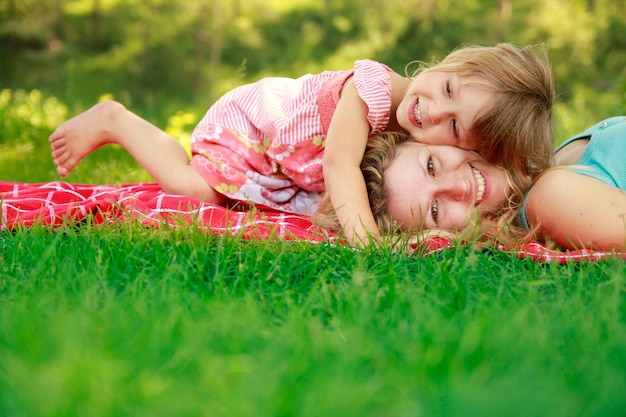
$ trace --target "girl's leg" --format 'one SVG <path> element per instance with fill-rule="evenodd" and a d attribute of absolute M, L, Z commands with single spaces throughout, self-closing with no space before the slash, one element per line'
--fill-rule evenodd
<path fill-rule="evenodd" d="M 168 193 L 183 195 L 209 202 L 220 204 L 225 200 L 224 196 L 213 189 L 189 163 L 189 159 L 181 144 L 165 132 L 131 112 L 119 103 L 109 101 L 100 103 L 83 113 L 61 124 L 50 137 L 52 156 L 60 176 L 67 176 L 81 159 L 101 146 L 110 143 L 118 144 L 127 150 L 135 159 L 160 185 Z"/>

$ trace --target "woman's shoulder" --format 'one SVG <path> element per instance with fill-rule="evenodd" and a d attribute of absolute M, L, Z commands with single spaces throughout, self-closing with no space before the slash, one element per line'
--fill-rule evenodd
<path fill-rule="evenodd" d="M 593 200 L 592 195 L 601 200 L 607 194 L 607 190 L 619 190 L 597 178 L 574 171 L 566 167 L 554 167 L 547 170 L 538 177 L 526 198 L 526 215 L 530 224 L 534 224 L 539 214 L 551 211 L 560 212 L 573 210 L 584 200 Z"/>
<path fill-rule="evenodd" d="M 549 237 L 562 247 L 586 247 L 607 248 L 616 242 L 624 242 L 623 216 L 626 205 L 626 194 L 621 190 L 595 178 L 563 168 L 558 167 L 549 169 L 538 178 L 526 202 L 526 215 L 529 223 L 538 228 L 539 237 Z"/>
<path fill-rule="evenodd" d="M 564 167 L 553 167 L 542 173 L 536 180 L 533 186 L 533 192 L 528 196 L 541 194 L 555 190 L 555 187 L 561 187 L 567 185 L 577 177 L 572 177 L 573 172 Z"/>
<path fill-rule="evenodd" d="M 558 167 L 548 169 L 539 176 L 527 194 L 524 206 L 525 212 L 525 218 L 530 225 L 536 225 L 543 212 L 557 209 L 559 202 L 559 194 L 566 190 L 574 190 L 577 174 L 565 168 Z"/>

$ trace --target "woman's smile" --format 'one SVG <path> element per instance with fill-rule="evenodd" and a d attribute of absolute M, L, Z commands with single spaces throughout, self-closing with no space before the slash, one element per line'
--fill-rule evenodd
<path fill-rule="evenodd" d="M 477 189 L 476 198 L 476 204 L 477 206 L 482 203 L 482 201 L 487 199 L 491 191 L 491 186 L 488 175 L 483 171 L 473 166 L 471 166 L 475 178 L 476 184 L 476 191 Z"/>

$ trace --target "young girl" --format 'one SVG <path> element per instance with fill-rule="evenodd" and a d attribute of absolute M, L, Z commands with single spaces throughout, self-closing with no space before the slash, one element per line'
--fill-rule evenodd
<path fill-rule="evenodd" d="M 349 242 L 359 243 L 380 235 L 368 204 L 366 188 L 359 168 L 369 136 L 385 131 L 404 131 L 420 142 L 452 145 L 477 150 L 488 160 L 523 176 L 546 167 L 551 163 L 552 135 L 551 107 L 554 99 L 552 74 L 546 59 L 529 47 L 519 49 L 507 43 L 491 47 L 464 47 L 453 52 L 440 63 L 410 78 L 402 77 L 383 65 L 369 60 L 357 61 L 353 70 L 307 75 L 297 79 L 267 78 L 229 92 L 210 108 L 193 133 L 191 163 L 177 142 L 160 130 L 111 103 L 62 124 L 50 137 L 53 157 L 61 176 L 67 175 L 84 156 L 105 143 L 114 142 L 126 148 L 166 191 L 220 204 L 229 199 L 243 200 L 289 211 L 314 211 L 318 201 L 310 200 L 311 192 L 327 191 Z M 125 123 L 107 132 L 108 123 L 116 117 L 125 118 Z"/>
<path fill-rule="evenodd" d="M 552 241 L 563 248 L 570 249 L 617 250 L 622 251 L 626 249 L 626 118 L 622 116 L 607 119 L 574 136 L 558 147 L 555 152 L 556 167 L 539 176 L 528 195 L 519 217 L 520 223 L 525 227 L 525 231 L 533 231 L 532 237 Z"/>

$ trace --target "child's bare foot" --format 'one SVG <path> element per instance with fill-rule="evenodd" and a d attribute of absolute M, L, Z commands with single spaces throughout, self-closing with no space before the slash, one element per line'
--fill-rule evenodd
<path fill-rule="evenodd" d="M 51 154 L 60 176 L 67 176 L 82 158 L 101 146 L 114 140 L 114 116 L 117 111 L 124 108 L 121 104 L 111 101 L 99 103 L 86 111 L 61 124 L 52 134 L 49 139 L 51 148 Z"/>

